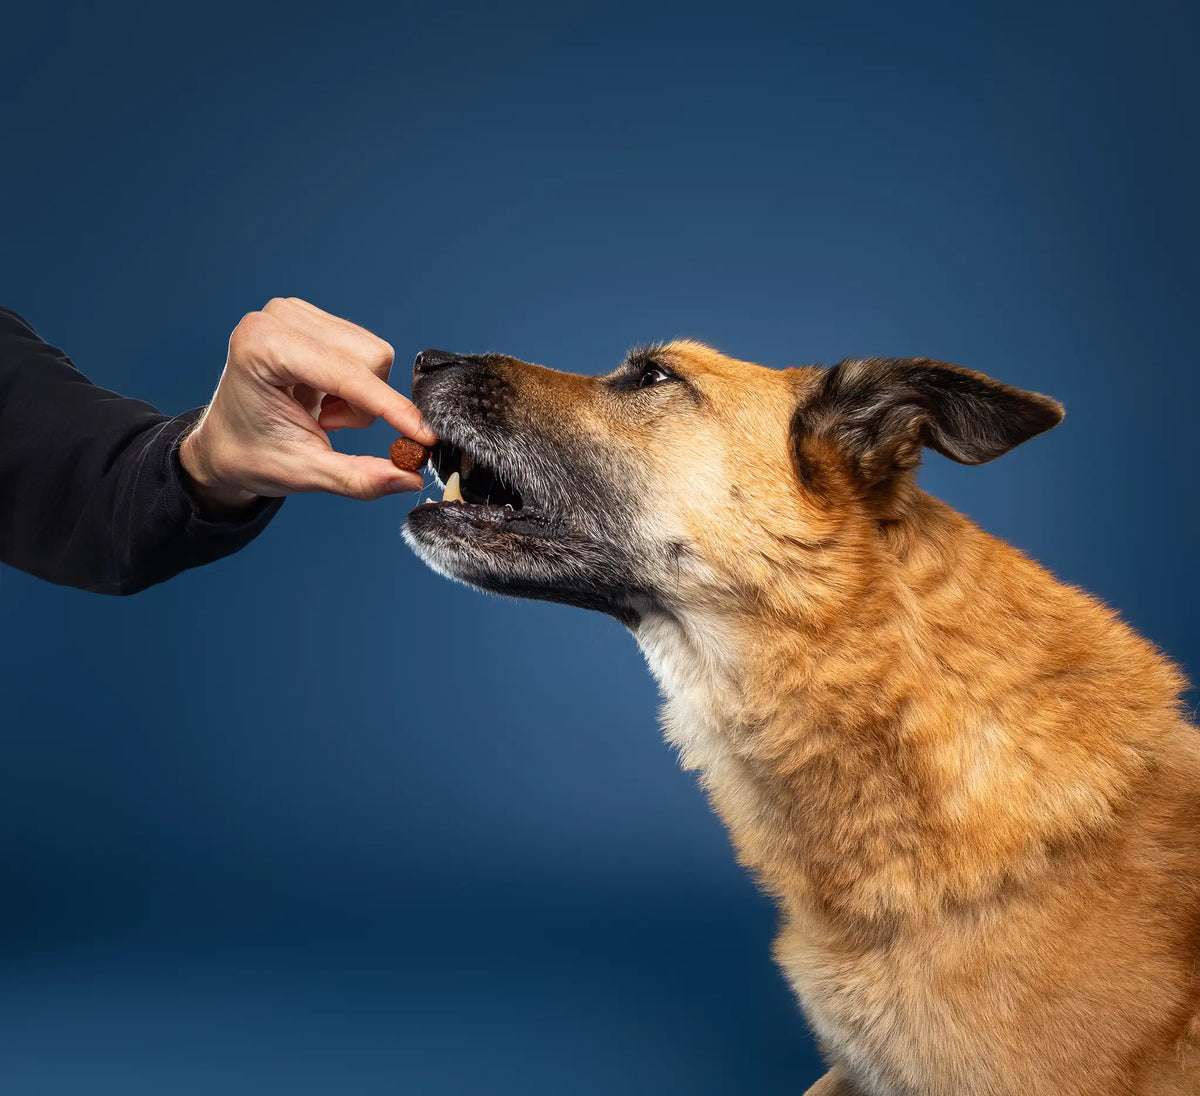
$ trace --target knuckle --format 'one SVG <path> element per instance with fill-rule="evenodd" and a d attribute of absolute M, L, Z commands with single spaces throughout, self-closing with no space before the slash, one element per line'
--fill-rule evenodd
<path fill-rule="evenodd" d="M 241 348 L 256 341 L 261 334 L 266 317 L 260 312 L 252 312 L 245 314 L 233 331 L 230 338 L 230 345 L 231 351 Z"/>
<path fill-rule="evenodd" d="M 395 352 L 391 344 L 368 331 L 361 329 L 361 336 L 357 339 L 356 356 L 373 374 L 386 376 L 395 359 Z"/>
<path fill-rule="evenodd" d="M 390 345 L 385 343 L 383 349 L 375 360 L 375 367 L 373 371 L 382 378 L 386 379 L 388 377 L 395 358 L 394 351 Z"/>
<path fill-rule="evenodd" d="M 262 311 L 269 314 L 276 313 L 289 307 L 289 300 L 279 297 L 274 297 L 267 302 Z"/>

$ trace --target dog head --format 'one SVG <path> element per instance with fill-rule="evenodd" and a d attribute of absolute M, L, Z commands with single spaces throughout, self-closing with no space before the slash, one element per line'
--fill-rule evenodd
<path fill-rule="evenodd" d="M 709 606 L 718 612 L 730 598 L 768 600 L 783 571 L 809 570 L 813 598 L 826 550 L 868 529 L 901 519 L 913 491 L 911 474 L 925 445 L 965 464 L 986 462 L 1061 421 L 1062 407 L 1051 399 L 1001 384 L 979 373 L 924 359 L 847 360 L 836 366 L 775 370 L 733 359 L 692 341 L 635 350 L 617 370 L 598 378 L 564 373 L 496 354 L 469 356 L 424 350 L 415 360 L 413 393 L 417 405 L 440 439 L 431 459 L 437 477 L 463 498 L 414 507 L 405 526 L 406 539 L 434 570 L 484 589 L 603 610 L 631 625 L 650 609 Z"/>

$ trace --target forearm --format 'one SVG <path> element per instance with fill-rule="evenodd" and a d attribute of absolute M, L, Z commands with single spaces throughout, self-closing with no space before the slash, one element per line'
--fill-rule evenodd
<path fill-rule="evenodd" d="M 119 473 L 111 502 L 112 524 L 112 574 L 84 587 L 94 592 L 128 594 L 163 581 L 188 568 L 207 564 L 241 549 L 265 528 L 283 500 L 248 496 L 233 503 L 195 491 L 180 461 L 180 445 L 201 415 L 200 409 L 166 420 L 140 435 L 119 457 Z M 102 524 L 111 505 L 105 499 L 93 521 Z"/>
<path fill-rule="evenodd" d="M 236 550 L 259 533 L 279 504 L 264 500 L 224 521 L 208 520 L 190 493 L 178 457 L 178 444 L 200 412 L 170 419 L 146 404 L 124 398 L 90 384 L 61 353 L 44 343 L 17 316 L 0 310 L 0 561 L 57 583 L 105 593 L 131 593 Z"/>

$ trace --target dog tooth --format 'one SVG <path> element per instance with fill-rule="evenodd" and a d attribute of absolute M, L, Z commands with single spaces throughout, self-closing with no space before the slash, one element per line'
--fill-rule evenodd
<path fill-rule="evenodd" d="M 504 510 L 514 511 L 515 510 L 514 506 L 510 503 L 504 503 Z"/>
<path fill-rule="evenodd" d="M 444 502 L 463 502 L 463 498 L 460 487 L 460 476 L 458 472 L 453 472 L 448 478 L 445 485 L 442 500 Z"/>

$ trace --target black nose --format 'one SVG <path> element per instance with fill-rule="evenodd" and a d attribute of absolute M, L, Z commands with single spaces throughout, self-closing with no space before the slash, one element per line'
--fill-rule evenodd
<path fill-rule="evenodd" d="M 414 364 L 414 378 L 431 373 L 439 369 L 456 364 L 463 364 L 460 356 L 447 352 L 434 349 L 425 349 L 417 355 Z"/>

